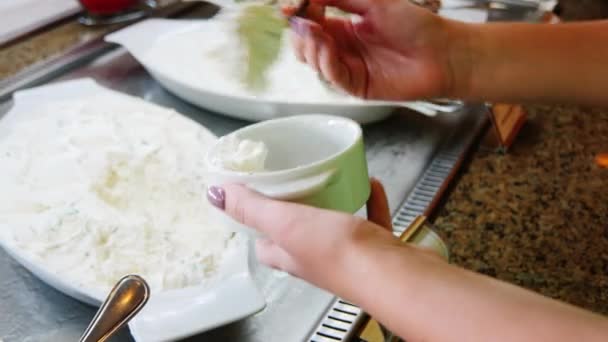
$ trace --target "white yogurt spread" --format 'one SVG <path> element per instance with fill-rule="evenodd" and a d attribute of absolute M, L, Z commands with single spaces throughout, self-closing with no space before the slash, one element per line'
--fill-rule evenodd
<path fill-rule="evenodd" d="M 234 20 L 231 15 L 227 14 L 214 19 L 209 20 L 197 28 L 176 33 L 161 39 L 148 50 L 143 57 L 144 64 L 151 66 L 168 77 L 198 89 L 215 93 L 273 101 L 293 103 L 356 103 L 362 100 L 332 89 L 323 83 L 316 72 L 308 65 L 299 61 L 295 56 L 289 35 L 289 30 L 285 30 L 282 39 L 282 45 L 279 56 L 267 72 L 267 86 L 262 92 L 254 92 L 247 87 L 242 80 L 245 72 L 245 52 L 236 32 Z"/>
<path fill-rule="evenodd" d="M 177 113 L 125 96 L 103 93 L 90 98 L 51 104 L 37 110 L 26 120 L 13 120 L 10 125 L 1 126 L 0 135 L 0 239 L 23 250 L 50 270 L 82 286 L 106 291 L 123 275 L 133 273 L 143 276 L 154 291 L 204 284 L 218 274 L 225 253 L 236 244 L 231 231 L 210 221 L 208 214 L 211 209 L 205 199 L 204 156 L 215 138 L 201 127 Z"/>
<path fill-rule="evenodd" d="M 245 172 L 257 172 L 264 171 L 266 158 L 268 154 L 267 146 L 263 142 L 244 139 L 240 139 L 235 135 L 230 135 L 220 138 L 211 158 L 211 163 L 216 167 L 227 170 Z"/>

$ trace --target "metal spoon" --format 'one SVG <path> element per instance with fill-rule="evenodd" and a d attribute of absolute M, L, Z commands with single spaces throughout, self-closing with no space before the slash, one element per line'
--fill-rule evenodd
<path fill-rule="evenodd" d="M 466 0 L 461 3 L 455 4 L 445 4 L 441 6 L 441 9 L 508 9 L 518 9 L 537 10 L 541 4 L 539 2 L 527 0 Z"/>
<path fill-rule="evenodd" d="M 149 287 L 143 278 L 136 275 L 127 275 L 118 281 L 98 311 L 80 339 L 79 342 L 102 342 L 107 340 L 113 335 L 141 310 L 149 299 L 150 293 Z"/>
<path fill-rule="evenodd" d="M 433 116 L 439 113 L 453 113 L 459 111 L 464 107 L 464 103 L 460 101 L 443 102 L 425 101 L 411 101 L 407 102 L 399 101 L 367 100 L 357 104 L 363 106 L 372 106 L 395 107 L 407 108 L 421 113 L 427 115 Z"/>

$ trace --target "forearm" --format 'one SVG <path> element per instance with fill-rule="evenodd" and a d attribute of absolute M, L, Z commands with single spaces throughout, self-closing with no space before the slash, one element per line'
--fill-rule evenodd
<path fill-rule="evenodd" d="M 517 24 L 511 23 L 474 25 L 451 22 L 447 24 L 452 35 L 451 58 L 454 80 L 452 87 L 453 96 L 473 100 L 515 102 L 574 103 L 585 105 L 608 106 L 608 21 L 550 25 L 546 24 Z"/>
<path fill-rule="evenodd" d="M 412 248 L 394 247 L 381 250 L 370 249 L 363 252 L 357 267 L 365 281 L 357 282 L 358 286 L 351 288 L 346 295 L 394 332 L 410 341 L 571 341 L 577 340 L 592 341 L 608 341 L 608 323 L 604 318 L 499 281 L 457 268 L 423 254 Z"/>

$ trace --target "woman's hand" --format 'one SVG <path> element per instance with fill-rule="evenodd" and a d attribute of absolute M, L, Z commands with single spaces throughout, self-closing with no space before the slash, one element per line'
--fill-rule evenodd
<path fill-rule="evenodd" d="M 228 184 L 222 188 L 211 187 L 207 197 L 215 205 L 240 222 L 263 233 L 268 238 L 257 242 L 257 255 L 261 262 L 291 273 L 358 305 L 391 330 L 407 340 L 418 341 L 558 341 L 606 341 L 608 337 L 608 321 L 604 318 L 495 280 L 457 268 L 410 245 L 404 245 L 386 229 L 377 224 L 349 215 L 297 204 L 277 201 L 266 198 L 242 186 Z M 372 195 L 368 204 L 370 218 L 385 226 L 391 226 L 385 197 L 379 183 L 372 181 Z"/>
<path fill-rule="evenodd" d="M 456 23 L 451 24 L 427 10 L 412 4 L 406 0 L 312 0 L 307 16 L 310 20 L 297 17 L 290 18 L 296 55 L 315 69 L 330 83 L 358 97 L 374 99 L 401 100 L 446 96 L 452 93 L 451 89 L 456 81 L 452 66 L 454 61 L 450 60 L 449 47 Z M 322 15 L 324 6 L 332 6 L 360 16 L 360 21 L 338 18 L 326 18 Z"/>
<path fill-rule="evenodd" d="M 219 207 L 236 220 L 261 232 L 267 237 L 256 242 L 256 251 L 259 261 L 272 267 L 277 268 L 304 279 L 318 286 L 339 294 L 351 281 L 345 281 L 359 272 L 352 272 L 359 264 L 356 260 L 364 249 L 374 246 L 399 246 L 400 242 L 391 233 L 391 218 L 384 190 L 378 181 L 372 180 L 371 185 L 372 191 L 367 207 L 369 216 L 375 223 L 354 216 L 292 203 L 277 201 L 266 198 L 257 193 L 239 185 L 226 185 L 222 188 L 211 188 L 208 195 L 212 203 Z"/>
<path fill-rule="evenodd" d="M 310 0 L 313 4 L 307 14 L 308 19 L 292 18 L 293 39 L 297 56 L 317 70 L 330 83 L 356 96 L 366 98 L 397 100 L 438 97 L 460 98 L 465 100 L 516 103 L 526 102 L 563 103 L 598 106 L 608 106 L 608 99 L 604 90 L 608 88 L 608 68 L 604 67 L 608 56 L 608 21 L 602 20 L 562 25 L 514 23 L 469 24 L 443 19 L 405 0 Z M 360 16 L 359 21 L 323 17 L 323 6 L 332 6 Z"/>

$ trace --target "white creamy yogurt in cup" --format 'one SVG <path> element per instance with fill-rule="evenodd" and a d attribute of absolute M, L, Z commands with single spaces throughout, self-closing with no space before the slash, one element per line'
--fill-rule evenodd
<path fill-rule="evenodd" d="M 245 172 L 259 172 L 264 171 L 264 167 L 268 152 L 267 146 L 263 142 L 237 138 L 237 135 L 229 135 L 219 139 L 215 149 L 211 152 L 209 157 L 210 163 L 219 168 L 232 171 Z"/>

